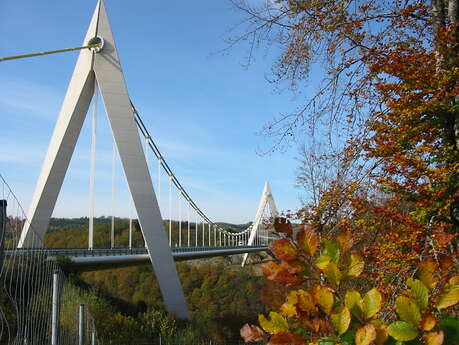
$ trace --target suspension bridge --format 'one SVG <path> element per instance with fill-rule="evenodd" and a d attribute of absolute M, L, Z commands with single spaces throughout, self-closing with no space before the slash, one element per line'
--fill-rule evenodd
<path fill-rule="evenodd" d="M 252 225 L 241 231 L 228 229 L 210 219 L 179 180 L 162 154 L 129 96 L 118 53 L 103 0 L 99 0 L 82 46 L 77 48 L 72 48 L 0 59 L 2 61 L 61 52 L 79 50 L 79 55 L 47 151 L 28 212 L 24 212 L 13 192 L 2 177 L 3 195 L 0 205 L 1 257 L 2 270 L 0 278 L 10 283 L 4 285 L 4 292 L 16 310 L 17 324 L 14 331 L 8 327 L 5 311 L 1 313 L 1 339 L 8 335 L 9 343 L 26 344 L 37 344 L 47 337 L 52 345 L 65 344 L 62 328 L 60 299 L 65 289 L 65 277 L 59 265 L 59 258 L 65 258 L 65 263 L 73 270 L 95 270 L 114 267 L 151 263 L 167 310 L 182 318 L 188 318 L 189 314 L 174 261 L 243 254 L 242 267 L 250 253 L 267 250 L 269 242 L 278 236 L 272 230 L 272 222 L 279 214 L 268 182 L 264 187 Z M 43 248 L 51 217 L 85 119 L 91 112 L 91 136 L 88 219 L 88 248 Z M 112 200 L 115 193 L 115 163 L 119 158 L 132 199 L 131 205 L 137 216 L 129 218 L 129 242 L 126 248 L 115 247 L 115 214 L 111 216 L 110 248 L 96 248 L 94 235 L 97 141 L 98 137 L 97 126 L 99 99 L 102 99 L 113 136 L 112 181 Z M 78 340 L 83 345 L 85 336 L 95 343 L 96 334 L 87 312 L 80 305 Z M 46 292 L 52 305 L 50 317 L 44 321 L 33 314 L 39 310 L 37 296 Z M 133 247 L 133 231 L 137 223 L 145 241 L 143 247 Z M 25 288 L 17 287 L 21 272 L 31 279 L 36 276 L 41 280 Z M 38 267 L 45 268 L 47 276 L 38 274 Z M 178 222 L 177 229 L 171 225 Z"/>

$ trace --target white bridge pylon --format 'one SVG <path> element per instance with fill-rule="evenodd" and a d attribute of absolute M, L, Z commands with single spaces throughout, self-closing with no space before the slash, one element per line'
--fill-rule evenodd
<path fill-rule="evenodd" d="M 30 223 L 25 223 L 18 246 L 19 248 L 41 247 L 44 243 L 37 243 L 33 238 L 33 232 L 43 239 L 48 227 L 50 219 L 86 115 L 97 84 L 102 96 L 109 121 L 121 162 L 138 216 L 142 232 L 162 295 L 167 309 L 183 319 L 189 317 L 188 311 L 172 254 L 163 226 L 163 222 L 134 117 L 114 39 L 103 0 L 99 0 L 86 35 L 83 45 L 103 42 L 101 49 L 81 50 L 60 112 L 36 186 L 28 213 Z"/>
<path fill-rule="evenodd" d="M 266 182 L 264 187 L 257 211 L 256 216 L 254 220 L 248 241 L 247 245 L 249 246 L 253 244 L 254 240 L 255 240 L 258 229 L 261 224 L 266 207 L 269 207 L 270 213 L 272 218 L 278 217 L 278 211 L 268 182 Z M 244 253 L 243 260 L 241 265 L 243 268 L 245 264 L 248 257 L 248 253 Z"/>

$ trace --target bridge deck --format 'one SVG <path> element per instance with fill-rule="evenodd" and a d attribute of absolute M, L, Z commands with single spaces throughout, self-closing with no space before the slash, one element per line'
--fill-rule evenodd
<path fill-rule="evenodd" d="M 90 250 L 85 248 L 22 248 L 11 250 L 5 250 L 5 256 L 17 255 L 44 254 L 51 260 L 57 260 L 62 259 L 64 264 L 73 269 L 86 271 L 98 269 L 138 265 L 148 263 L 150 259 L 146 248 L 99 248 Z M 261 246 L 237 246 L 215 247 L 175 247 L 171 248 L 173 257 L 175 261 L 182 261 L 214 257 L 221 256 L 225 256 L 265 251 L 269 250 L 267 245 Z"/>

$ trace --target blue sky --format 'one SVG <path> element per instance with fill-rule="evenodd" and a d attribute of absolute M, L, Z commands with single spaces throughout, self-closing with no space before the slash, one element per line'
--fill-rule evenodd
<path fill-rule="evenodd" d="M 242 223 L 253 219 L 265 180 L 269 181 L 280 210 L 297 209 L 302 191 L 295 187 L 295 176 L 297 148 L 262 156 L 256 153 L 270 148 L 271 140 L 258 134 L 263 125 L 281 112 L 293 109 L 296 101 L 290 93 L 277 94 L 266 80 L 276 52 L 256 54 L 256 63 L 247 69 L 242 66 L 248 47 L 241 45 L 224 54 L 219 52 L 226 47 L 224 40 L 230 28 L 242 20 L 242 14 L 232 9 L 230 1 L 187 1 L 179 0 L 157 1 L 137 1 L 105 0 L 131 99 L 139 110 L 154 139 L 178 177 L 198 204 L 213 220 Z M 47 147 L 78 53 L 66 53 L 55 55 L 0 63 L 0 173 L 6 178 L 24 206 L 28 207 Z M 5 56 L 81 45 L 97 1 L 50 1 L 0 0 L 0 55 Z M 90 123 L 88 115 L 53 215 L 66 217 L 87 216 L 88 199 Z M 111 215 L 111 168 L 112 146 L 110 131 L 103 110 L 99 111 L 96 194 L 96 215 Z M 127 188 L 118 163 L 115 214 L 125 217 L 129 213 Z M 164 184 L 162 199 L 163 217 L 169 216 Z M 156 186 L 156 164 L 150 169 Z"/>

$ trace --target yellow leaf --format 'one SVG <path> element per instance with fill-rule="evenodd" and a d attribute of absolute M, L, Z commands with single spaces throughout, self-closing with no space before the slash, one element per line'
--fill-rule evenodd
<path fill-rule="evenodd" d="M 280 310 L 283 316 L 288 317 L 292 317 L 297 315 L 296 306 L 286 302 L 282 304 Z"/>
<path fill-rule="evenodd" d="M 349 277 L 358 277 L 362 272 L 364 268 L 364 261 L 359 254 L 351 254 L 349 257 L 347 266 L 346 271 L 346 276 Z"/>
<path fill-rule="evenodd" d="M 444 335 L 443 331 L 438 331 L 440 332 L 431 332 L 427 333 L 424 337 L 425 343 L 427 345 L 442 345 L 444 340 Z"/>
<path fill-rule="evenodd" d="M 319 306 L 320 308 L 325 314 L 330 315 L 334 302 L 334 297 L 330 289 L 324 286 L 316 285 L 313 289 L 314 293 L 313 293 L 315 301 Z"/>
<path fill-rule="evenodd" d="M 428 259 L 420 263 L 419 268 L 419 277 L 420 279 L 429 290 L 433 289 L 436 285 L 437 281 L 436 277 L 434 275 L 437 269 L 437 265 L 433 259 Z"/>
<path fill-rule="evenodd" d="M 329 280 L 332 285 L 337 286 L 338 286 L 342 278 L 342 274 L 338 267 L 334 262 L 330 262 L 323 270 L 325 277 Z"/>
<path fill-rule="evenodd" d="M 414 280 L 410 277 L 407 281 L 407 284 L 410 288 L 408 292 L 414 299 L 417 303 L 419 307 L 420 310 L 425 310 L 428 306 L 429 291 L 428 290 L 426 286 L 419 280 Z"/>
<path fill-rule="evenodd" d="M 376 333 L 375 345 L 383 345 L 386 341 L 388 338 L 387 327 L 382 321 L 378 320 L 374 320 L 370 323 L 373 324 L 375 327 L 377 335 Z"/>
<path fill-rule="evenodd" d="M 459 275 L 455 275 L 457 276 L 452 276 L 454 277 L 450 278 L 449 283 L 452 285 L 459 285 Z"/>
<path fill-rule="evenodd" d="M 376 338 L 376 330 L 375 328 L 372 324 L 368 324 L 358 329 L 355 335 L 355 344 L 358 345 L 370 345 Z"/>
<path fill-rule="evenodd" d="M 459 288 L 458 281 L 455 276 L 449 280 L 449 281 L 442 289 L 440 294 L 437 298 L 436 304 L 436 308 L 443 309 L 454 305 L 459 302 Z"/>
<path fill-rule="evenodd" d="M 281 315 L 275 312 L 270 312 L 269 314 L 270 320 L 266 319 L 264 315 L 260 314 L 258 318 L 259 320 L 260 326 L 267 332 L 273 334 L 288 330 L 288 324 L 285 318 Z"/>
<path fill-rule="evenodd" d="M 304 290 L 293 290 L 288 293 L 286 302 L 295 306 L 298 301 L 298 292 Z"/>
<path fill-rule="evenodd" d="M 339 336 L 340 335 L 346 332 L 349 327 L 350 321 L 351 321 L 351 317 L 350 312 L 348 308 L 344 306 L 335 309 L 331 315 L 331 321 L 333 325 L 338 332 Z"/>
<path fill-rule="evenodd" d="M 410 298 L 403 296 L 398 296 L 396 299 L 396 310 L 400 318 L 405 321 L 416 327 L 417 327 L 421 319 L 421 314 L 418 306 L 415 301 Z"/>
<path fill-rule="evenodd" d="M 367 292 L 364 297 L 362 303 L 363 308 L 363 312 L 365 319 L 369 319 L 376 315 L 379 311 L 381 307 L 382 301 L 382 297 L 378 290 L 374 288 L 373 289 Z"/>
<path fill-rule="evenodd" d="M 331 261 L 331 257 L 330 256 L 322 255 L 315 260 L 315 264 L 318 268 L 323 270 L 330 262 Z"/>
<path fill-rule="evenodd" d="M 363 316 L 363 302 L 361 298 L 361 296 L 358 291 L 352 290 L 347 290 L 345 296 L 345 305 L 355 317 L 360 318 Z"/>

